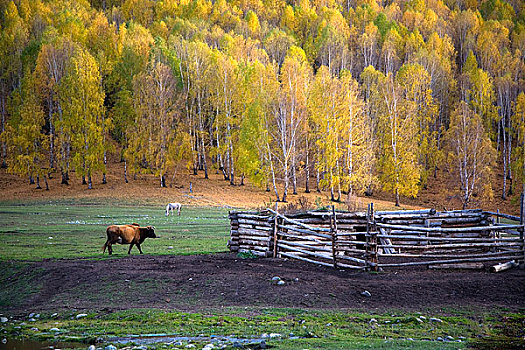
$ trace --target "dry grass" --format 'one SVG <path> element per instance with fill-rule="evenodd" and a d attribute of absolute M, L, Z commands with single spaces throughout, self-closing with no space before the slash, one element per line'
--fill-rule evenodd
<path fill-rule="evenodd" d="M 261 208 L 275 205 L 273 192 L 267 192 L 245 180 L 246 186 L 233 186 L 223 179 L 223 175 L 211 170 L 209 179 L 205 179 L 202 171 L 197 175 L 192 175 L 187 171 L 180 171 L 175 177 L 169 173 L 167 179 L 168 188 L 160 188 L 158 178 L 151 175 L 138 175 L 135 179 L 129 175 L 129 184 L 124 182 L 124 170 L 123 163 L 113 162 L 108 166 L 107 184 L 101 184 L 101 174 L 93 178 L 94 189 L 89 190 L 74 173 L 71 173 L 70 185 L 61 185 L 59 173 L 55 173 L 49 182 L 50 191 L 36 190 L 34 185 L 30 185 L 27 179 L 8 174 L 5 169 L 0 169 L 0 190 L 2 194 L 2 200 L 23 199 L 21 200 L 75 198 L 108 198 L 158 204 L 177 201 L 185 205 L 200 206 L 216 206 L 242 208 Z M 442 170 L 436 179 L 430 179 L 429 186 L 421 191 L 416 199 L 402 198 L 402 208 L 435 208 L 439 210 L 461 209 L 460 197 L 456 195 L 453 178 Z M 393 195 L 377 191 L 373 197 L 355 197 L 348 199 L 344 195 L 343 202 L 335 204 L 341 209 L 365 210 L 368 203 L 373 201 L 378 209 L 394 209 Z M 292 195 L 290 190 L 289 203 L 300 209 L 330 205 L 329 192 L 318 193 L 314 190 L 310 193 L 304 193 L 304 187 L 299 187 L 297 195 Z M 502 202 L 500 197 L 501 189 L 497 187 L 502 183 L 500 177 L 495 177 L 494 199 L 487 201 L 472 203 L 472 207 L 480 207 L 491 210 L 499 209 L 503 212 L 519 214 L 519 204 L 515 197 Z M 316 186 L 312 178 L 311 187 Z M 192 182 L 192 192 L 188 191 Z M 237 185 L 241 179 L 237 178 Z"/>

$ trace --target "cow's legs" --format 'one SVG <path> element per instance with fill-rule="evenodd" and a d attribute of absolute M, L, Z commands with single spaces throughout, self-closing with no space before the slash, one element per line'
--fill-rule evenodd
<path fill-rule="evenodd" d="M 128 254 L 130 254 L 132 248 L 134 244 L 135 243 L 131 243 L 129 247 Z"/>
<path fill-rule="evenodd" d="M 142 251 L 139 243 L 136 243 L 136 245 L 141 255 L 142 254 L 144 253 Z"/>
<path fill-rule="evenodd" d="M 111 242 L 109 242 L 107 243 L 108 251 L 109 255 L 112 255 L 112 247 Z"/>

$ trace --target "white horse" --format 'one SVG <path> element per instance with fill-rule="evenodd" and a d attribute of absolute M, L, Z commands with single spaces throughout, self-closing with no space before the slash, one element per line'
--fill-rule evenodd
<path fill-rule="evenodd" d="M 179 203 L 169 203 L 166 207 L 166 216 L 169 216 L 170 211 L 172 211 L 172 215 L 174 210 L 177 210 L 178 215 L 180 216 L 181 209 L 182 205 Z"/>

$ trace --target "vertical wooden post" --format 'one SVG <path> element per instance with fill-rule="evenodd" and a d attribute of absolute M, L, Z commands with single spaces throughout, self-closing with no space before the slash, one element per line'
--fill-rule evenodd
<path fill-rule="evenodd" d="M 524 199 L 525 193 L 525 192 L 522 192 L 520 196 L 520 223 L 521 227 L 518 230 L 520 236 L 521 246 L 521 250 L 525 250 L 524 229 L 524 212 L 525 208 L 524 203 L 525 197 Z M 525 253 L 520 265 L 521 268 L 525 268 Z"/>
<path fill-rule="evenodd" d="M 278 204 L 276 201 L 275 206 L 275 211 L 273 233 L 273 258 L 276 258 L 277 254 L 277 249 L 278 237 Z"/>
<path fill-rule="evenodd" d="M 333 264 L 334 268 L 337 268 L 337 262 L 336 258 L 337 248 L 337 227 L 336 216 L 335 207 L 336 206 L 332 205 L 332 214 L 330 220 L 330 231 L 332 242 L 332 252 Z"/>
<path fill-rule="evenodd" d="M 375 224 L 374 202 L 370 203 L 370 213 L 371 225 L 370 230 L 371 228 L 372 232 L 370 232 L 371 238 L 371 262 L 375 264 L 373 265 L 372 268 L 373 271 L 377 271 L 379 270 L 377 265 L 378 263 L 378 251 L 377 228 Z"/>
<path fill-rule="evenodd" d="M 365 244 L 365 256 L 366 270 L 369 271 L 370 269 L 370 263 L 369 265 L 370 259 L 370 241 L 371 243 L 370 236 L 370 204 L 368 204 L 367 209 L 366 219 L 367 219 L 366 229 Z"/>

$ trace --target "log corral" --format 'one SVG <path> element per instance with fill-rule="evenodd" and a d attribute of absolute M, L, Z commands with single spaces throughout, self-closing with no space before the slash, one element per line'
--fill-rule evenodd
<path fill-rule="evenodd" d="M 271 209 L 255 212 L 232 211 L 229 215 L 231 226 L 231 237 L 227 244 L 231 252 L 247 252 L 264 257 L 276 257 L 296 259 L 321 265 L 344 269 L 369 270 L 425 265 L 431 268 L 482 268 L 505 263 L 504 268 L 497 267 L 490 270 L 497 271 L 523 264 L 525 257 L 525 247 L 523 218 L 519 217 L 476 209 L 438 212 L 434 209 L 403 211 L 375 211 L 371 203 L 366 212 L 353 212 L 326 210 L 286 214 Z"/>

